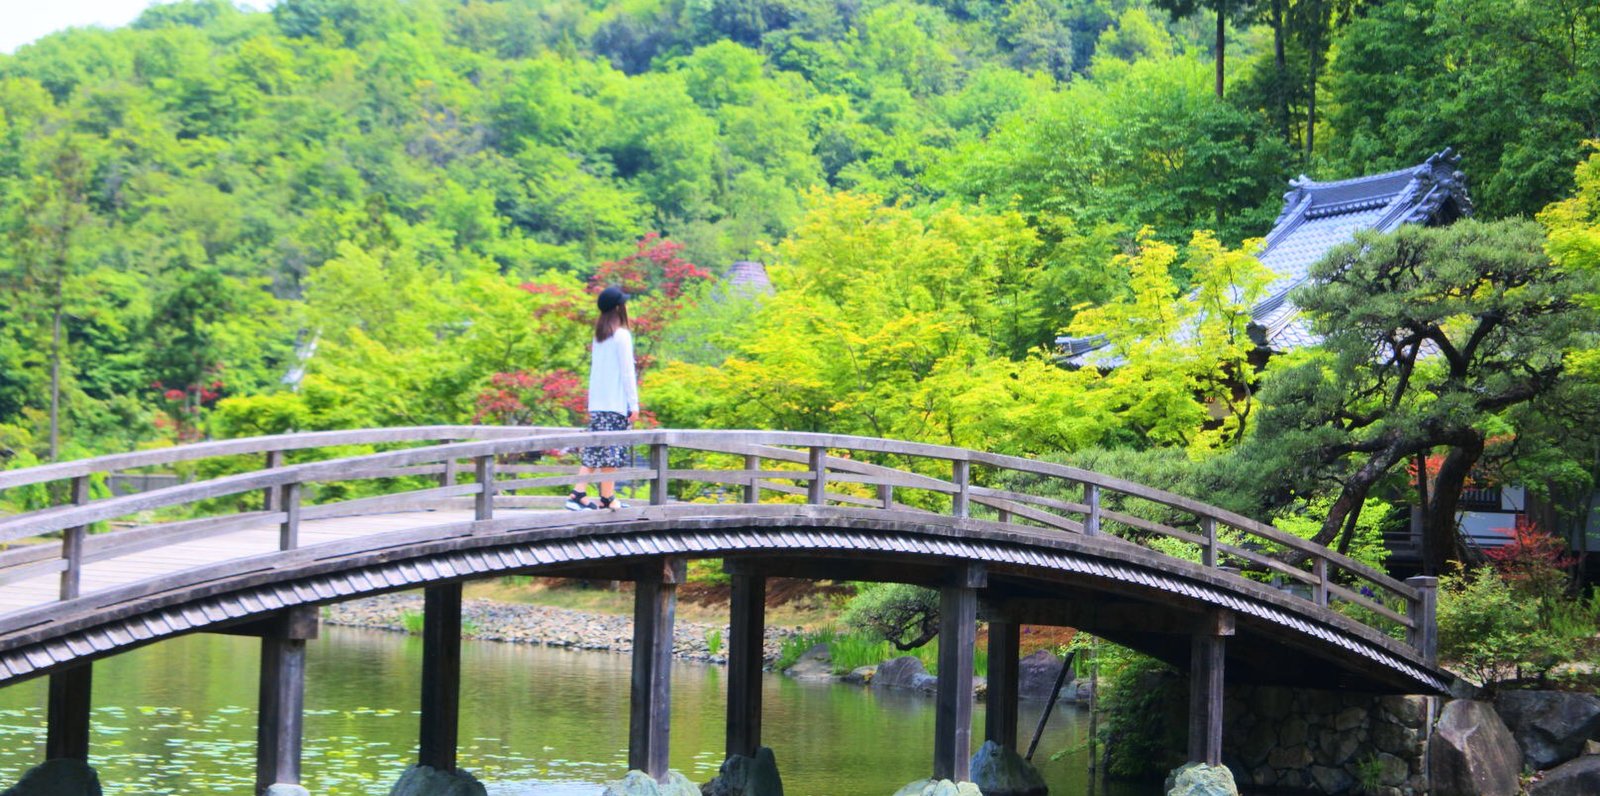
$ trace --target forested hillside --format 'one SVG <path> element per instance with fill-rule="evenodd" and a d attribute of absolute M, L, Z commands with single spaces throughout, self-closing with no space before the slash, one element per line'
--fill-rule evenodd
<path fill-rule="evenodd" d="M 1594 9 L 1508 2 L 1268 0 L 1224 3 L 1224 82 L 1218 85 L 1215 3 L 1156 0 L 279 0 L 268 13 L 239 11 L 224 0 L 189 0 L 153 7 L 128 29 L 59 32 L 0 60 L 0 453 L 11 464 L 213 436 L 402 423 L 575 421 L 579 412 L 591 291 L 617 281 L 638 292 L 646 408 L 670 425 L 776 426 L 880 434 L 1030 452 L 1172 445 L 1196 454 L 1236 444 L 1250 433 L 1250 396 L 1223 409 L 1194 400 L 1243 367 L 1249 286 L 1260 287 L 1248 241 L 1269 229 L 1288 179 L 1303 171 L 1327 179 L 1413 164 L 1450 144 L 1462 151 L 1481 219 L 1531 214 L 1571 193 L 1585 138 L 1599 134 L 1600 55 Z M 1066 329 L 1110 332 L 1148 354 L 1110 375 L 1063 370 L 1046 346 Z M 778 292 L 765 300 L 726 287 L 719 277 L 739 259 L 767 262 Z M 1204 316 L 1150 310 L 1198 288 Z"/>

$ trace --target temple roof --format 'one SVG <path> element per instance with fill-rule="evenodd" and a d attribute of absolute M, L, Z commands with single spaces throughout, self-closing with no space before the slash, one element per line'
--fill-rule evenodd
<path fill-rule="evenodd" d="M 1460 159 L 1448 147 L 1413 168 L 1331 182 L 1316 182 L 1303 175 L 1290 182 L 1291 190 L 1284 195 L 1284 206 L 1257 257 L 1277 276 L 1266 289 L 1266 296 L 1252 308 L 1251 337 L 1264 349 L 1279 353 L 1320 342 L 1288 294 L 1308 279 L 1310 268 L 1335 246 L 1351 241 L 1361 230 L 1391 231 L 1403 224 L 1443 225 L 1473 212 L 1464 175 L 1457 168 Z M 1118 363 L 1103 336 L 1079 337 L 1058 337 L 1066 363 L 1079 366 L 1115 367 Z"/>

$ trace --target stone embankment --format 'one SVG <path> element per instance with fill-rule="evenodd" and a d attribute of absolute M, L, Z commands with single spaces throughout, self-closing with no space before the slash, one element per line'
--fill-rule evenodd
<path fill-rule="evenodd" d="M 553 607 L 483 600 L 466 600 L 463 605 L 463 635 L 472 639 L 543 645 L 549 647 L 629 653 L 632 649 L 632 618 Z M 408 616 L 414 624 L 424 607 L 421 595 L 415 594 L 391 594 L 331 605 L 324 609 L 323 620 L 326 624 L 406 632 Z M 726 664 L 728 627 L 679 620 L 675 625 L 674 655 L 681 659 Z M 783 639 L 795 632 L 787 628 L 767 627 L 764 654 L 769 664 L 777 659 Z M 713 651 L 712 639 L 718 639 L 717 650 Z"/>

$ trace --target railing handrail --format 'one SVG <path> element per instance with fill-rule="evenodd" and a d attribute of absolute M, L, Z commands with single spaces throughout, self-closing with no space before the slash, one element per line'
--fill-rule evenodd
<path fill-rule="evenodd" d="M 1126 516 L 1101 508 L 1101 491 L 1147 500 L 1192 515 L 1204 529 L 1199 535 L 1154 523 L 1145 527 L 1201 546 L 1203 561 L 1214 568 L 1220 554 L 1260 562 L 1259 553 L 1219 542 L 1216 531 L 1218 524 L 1307 556 L 1315 564 L 1311 574 L 1289 573 L 1312 584 L 1319 605 L 1326 606 L 1330 594 L 1365 606 L 1417 634 L 1420 630 L 1412 609 L 1424 598 L 1421 590 L 1355 560 L 1264 523 L 1177 494 L 1068 465 L 926 443 L 812 432 L 703 430 L 641 430 L 598 432 L 526 427 L 434 426 L 426 427 L 290 434 L 213 442 L 46 465 L 0 473 L 0 488 L 73 478 L 76 492 L 83 493 L 83 478 L 91 473 L 226 456 L 346 445 L 441 441 L 445 443 L 296 464 L 268 468 L 94 501 L 79 493 L 76 503 L 0 518 L 0 542 L 65 530 L 64 550 L 81 549 L 84 526 L 140 512 L 262 490 L 291 502 L 284 543 L 292 547 L 299 516 L 299 484 L 368 478 L 386 469 L 443 463 L 448 472 L 459 459 L 478 460 L 480 483 L 486 471 L 491 488 L 485 492 L 482 483 L 418 491 L 412 501 L 478 495 L 481 519 L 493 511 L 494 458 L 504 455 L 596 445 L 651 446 L 652 504 L 661 502 L 671 476 L 665 452 L 673 447 L 720 454 L 743 453 L 747 464 L 740 481 L 761 489 L 797 490 L 772 483 L 751 462 L 770 457 L 804 465 L 792 478 L 811 482 L 801 491 L 810 503 L 867 500 L 826 491 L 830 468 L 837 480 L 879 485 L 882 507 L 891 508 L 893 488 L 930 489 L 951 495 L 951 514 L 964 518 L 974 503 L 998 510 L 1004 522 L 1014 515 L 1093 536 L 1104 519 L 1115 522 Z M 987 489 L 974 489 L 969 478 L 972 464 L 1059 479 L 1085 487 L 1084 503 L 1055 502 L 1057 507 L 1074 506 L 1084 515 L 1082 523 L 1027 507 Z M 887 454 L 952 462 L 950 480 L 882 465 L 828 456 L 829 450 Z M 1333 584 L 1333 566 L 1387 591 L 1407 603 L 1404 615 Z M 530 479 L 524 487 L 553 485 L 577 477 L 566 474 Z M 76 584 L 77 556 L 64 551 L 65 571 Z"/>
<path fill-rule="evenodd" d="M 525 436 L 531 431 L 570 431 L 566 428 L 466 425 L 456 426 L 429 426 L 302 432 L 211 441 L 65 461 L 12 470 L 0 470 L 0 491 L 81 476 L 220 457 L 337 446 Z"/>

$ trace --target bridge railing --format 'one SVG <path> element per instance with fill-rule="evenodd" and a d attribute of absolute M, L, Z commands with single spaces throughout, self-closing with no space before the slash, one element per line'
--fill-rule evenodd
<path fill-rule="evenodd" d="M 548 463 L 547 453 L 601 443 L 647 449 L 646 463 L 608 476 L 647 485 L 649 511 L 664 510 L 676 494 L 703 499 L 706 485 L 737 490 L 717 497 L 748 503 L 784 501 L 900 512 L 934 512 L 979 521 L 1093 537 L 1115 538 L 1232 574 L 1275 577 L 1297 586 L 1290 592 L 1322 608 L 1336 608 L 1383 633 L 1399 634 L 1429 660 L 1433 660 L 1433 590 L 1402 582 L 1343 555 L 1266 524 L 1175 494 L 1075 467 L 959 448 L 862 437 L 792 432 L 662 430 L 592 433 L 563 430 L 466 426 L 323 432 L 223 441 L 0 472 L 0 490 L 66 480 L 71 504 L 0 518 L 0 585 L 59 573 L 59 600 L 79 597 L 83 568 L 91 563 L 191 540 L 277 524 L 280 551 L 299 547 L 299 525 L 306 520 L 471 503 L 478 519 L 492 518 L 495 509 L 550 505 L 559 497 L 524 494 L 599 479 L 579 474 L 573 465 Z M 88 478 L 119 470 L 250 454 L 265 455 L 264 468 L 134 494 L 89 500 Z M 202 517 L 183 517 L 90 535 L 91 524 L 191 507 L 241 502 L 249 494 L 262 494 L 261 507 Z M 286 453 L 336 446 L 441 443 L 288 465 Z M 318 503 L 307 496 L 331 484 L 389 478 L 388 494 Z M 693 505 L 676 502 L 671 511 L 693 511 Z"/>

